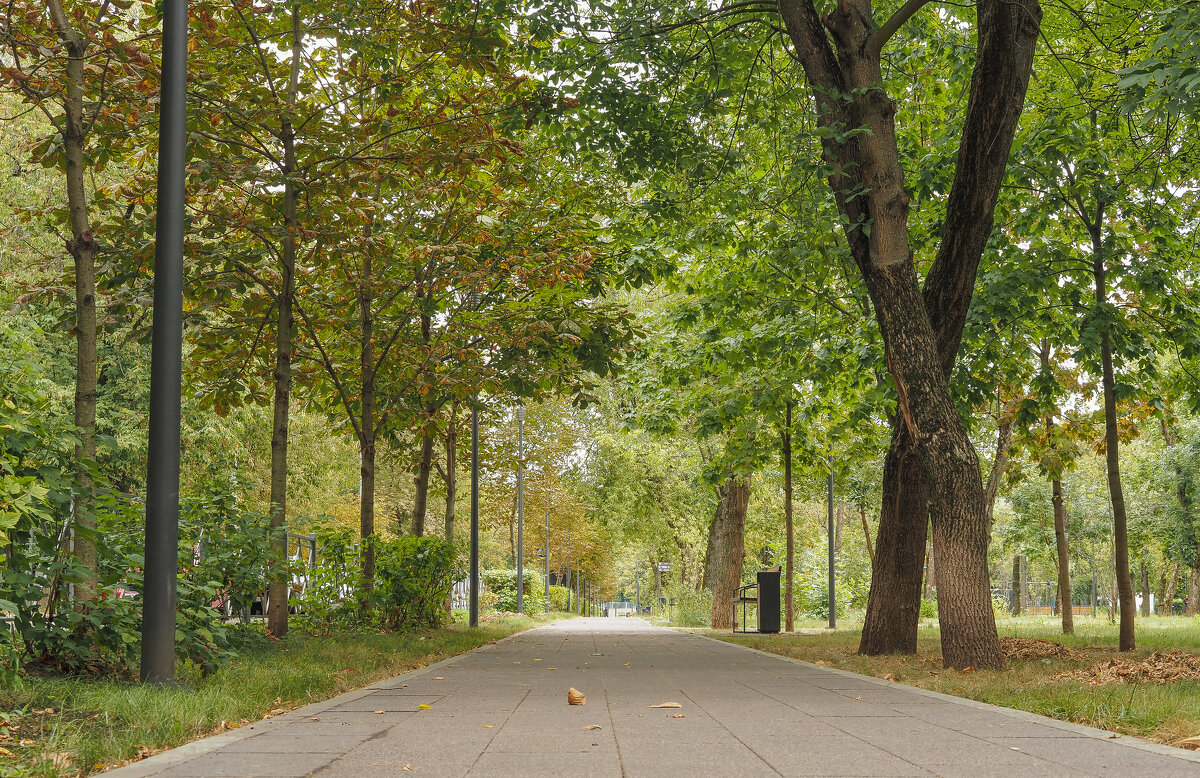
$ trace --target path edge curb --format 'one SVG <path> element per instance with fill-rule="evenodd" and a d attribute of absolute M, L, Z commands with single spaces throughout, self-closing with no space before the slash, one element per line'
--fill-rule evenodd
<path fill-rule="evenodd" d="M 692 635 L 747 651 L 858 680 L 864 680 L 885 688 L 899 688 L 922 696 L 968 707 L 992 711 L 1018 719 L 1076 733 L 1113 744 L 1171 757 L 1200 765 L 1200 753 L 1163 744 L 1156 743 L 1094 727 L 1061 720 L 1030 712 L 933 691 L 909 685 L 806 661 L 766 651 L 715 637 L 699 632 L 688 632 L 671 628 L 680 634 Z"/>
<path fill-rule="evenodd" d="M 362 698 L 374 692 L 389 688 L 394 682 L 423 676 L 474 652 L 484 650 L 522 635 L 552 626 L 552 622 L 516 632 L 494 641 L 490 641 L 467 651 L 380 681 L 293 710 L 286 713 L 261 719 L 233 730 L 219 733 L 188 742 L 139 761 L 95 773 L 116 778 L 146 778 L 231 744 L 262 733 L 267 728 L 310 717 L 342 704 Z"/>

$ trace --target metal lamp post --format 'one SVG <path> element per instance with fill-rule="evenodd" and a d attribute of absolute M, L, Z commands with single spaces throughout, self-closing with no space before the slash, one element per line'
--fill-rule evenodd
<path fill-rule="evenodd" d="M 545 531 L 544 546 L 545 568 L 544 582 L 545 590 L 545 612 L 549 613 L 550 607 L 550 552 L 549 545 L 550 523 L 550 512 L 548 506 L 545 512 Z"/>
<path fill-rule="evenodd" d="M 524 612 L 523 607 L 524 572 L 523 561 L 523 424 L 525 417 L 525 407 L 517 407 L 516 413 L 518 424 L 518 458 L 517 481 L 517 547 L 516 551 L 517 585 L 516 607 L 519 614 Z"/>
<path fill-rule="evenodd" d="M 827 497 L 828 505 L 828 606 L 829 610 L 828 625 L 831 630 L 836 628 L 835 556 L 834 499 L 834 479 L 832 467 L 832 454 L 831 451 L 828 463 L 829 470 L 828 475 L 828 493 Z"/>
<path fill-rule="evenodd" d="M 470 514 L 470 553 L 469 627 L 479 627 L 479 590 L 480 586 L 479 561 L 479 424 L 478 394 L 473 397 L 471 420 L 471 491 Z M 477 309 L 479 304 L 479 292 L 472 290 L 468 296 L 468 303 L 472 309 Z"/>
<path fill-rule="evenodd" d="M 179 500 L 182 339 L 182 300 L 185 200 L 186 126 L 186 99 L 188 8 L 186 0 L 164 0 L 157 196 L 156 236 L 146 510 L 145 565 L 143 593 L 143 616 L 140 679 L 143 683 L 168 684 L 174 682 Z"/>

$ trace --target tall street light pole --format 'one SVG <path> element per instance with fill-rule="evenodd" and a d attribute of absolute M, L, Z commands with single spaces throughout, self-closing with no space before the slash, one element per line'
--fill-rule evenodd
<path fill-rule="evenodd" d="M 518 408 L 516 412 L 518 423 L 518 458 L 517 481 L 517 543 L 516 556 L 517 578 L 517 597 L 516 601 L 517 613 L 524 613 L 523 606 L 524 573 L 523 560 L 523 424 L 525 417 L 525 409 L 523 406 Z"/>
<path fill-rule="evenodd" d="M 143 683 L 170 684 L 175 676 L 176 585 L 178 569 L 178 540 L 182 348 L 182 300 L 185 204 L 186 112 L 188 9 L 187 0 L 164 0 L 157 193 L 156 235 L 146 509 L 146 524 L 142 638 L 140 679 Z"/>
<path fill-rule="evenodd" d="M 550 569 L 550 552 L 549 545 L 550 523 L 550 511 L 548 506 L 545 512 L 545 533 L 544 546 L 545 568 L 544 582 L 545 590 L 545 612 L 549 613 L 550 607 L 550 585 L 549 581 Z"/>
<path fill-rule="evenodd" d="M 471 505 L 470 528 L 470 563 L 469 627 L 479 627 L 479 588 L 480 584 L 479 567 L 479 487 L 478 477 L 479 463 L 479 412 L 477 406 L 472 408 L 471 439 Z"/>
<path fill-rule="evenodd" d="M 834 477 L 832 467 L 832 453 L 830 450 L 828 465 L 829 470 L 827 483 L 828 489 L 827 501 L 828 505 L 828 602 L 829 613 L 828 624 L 830 629 L 836 628 L 835 556 L 834 499 Z"/>

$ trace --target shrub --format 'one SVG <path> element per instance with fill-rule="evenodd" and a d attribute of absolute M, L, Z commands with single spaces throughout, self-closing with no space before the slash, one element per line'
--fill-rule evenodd
<path fill-rule="evenodd" d="M 482 587 L 495 598 L 494 607 L 500 611 L 516 611 L 516 583 L 517 575 L 515 569 L 494 569 L 481 572 Z M 544 585 L 542 575 L 538 572 L 526 568 L 523 578 L 523 601 L 526 611 L 544 609 Z M 566 608 L 565 594 L 562 603 L 562 610 Z M 561 589 L 565 592 L 565 587 L 551 587 Z"/>
<path fill-rule="evenodd" d="M 458 574 L 458 555 L 454 544 L 438 538 L 422 537 L 401 537 L 376 541 L 376 584 L 374 594 L 381 626 L 393 630 L 440 626 L 447 617 L 445 602 Z"/>
<path fill-rule="evenodd" d="M 684 586 L 683 590 L 674 595 L 674 603 L 673 623 L 687 627 L 705 627 L 711 625 L 712 607 L 712 593 L 704 589 L 698 592 Z M 657 610 L 662 607 L 656 603 L 654 608 Z"/>
<path fill-rule="evenodd" d="M 327 635 L 340 631 L 352 630 L 364 625 L 363 614 L 357 600 L 361 586 L 359 560 L 360 547 L 350 529 L 336 525 L 318 524 L 314 529 L 318 550 L 316 564 L 305 568 L 307 582 L 299 604 L 299 612 L 291 624 L 295 629 L 308 634 Z"/>
<path fill-rule="evenodd" d="M 569 601 L 572 596 L 570 591 L 567 587 L 559 585 L 551 585 L 550 590 L 550 606 L 552 610 L 565 612 L 568 608 Z"/>
<path fill-rule="evenodd" d="M 919 618 L 937 618 L 938 614 L 938 608 L 936 596 L 935 597 L 921 600 L 919 611 Z"/>

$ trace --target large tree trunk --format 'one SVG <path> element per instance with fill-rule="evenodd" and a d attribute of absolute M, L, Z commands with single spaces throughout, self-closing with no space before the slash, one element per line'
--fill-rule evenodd
<path fill-rule="evenodd" d="M 785 628 L 788 633 L 794 632 L 794 528 L 791 434 L 792 412 L 792 403 L 790 399 L 786 404 L 785 427 L 782 437 L 782 454 L 784 469 L 784 503 L 786 546 L 785 571 Z M 868 536 L 868 549 L 870 545 Z"/>
<path fill-rule="evenodd" d="M 1115 380 L 1112 356 L 1111 333 L 1108 325 L 1103 325 L 1101 332 L 1102 381 L 1105 423 L 1105 452 L 1107 477 L 1113 511 L 1115 564 L 1116 581 L 1120 606 L 1120 627 L 1119 648 L 1122 652 L 1135 650 L 1135 603 L 1130 573 L 1126 509 L 1119 467 L 1119 444 L 1115 395 Z M 1100 231 L 1102 227 L 1103 208 L 1098 201 L 1095 221 L 1092 226 L 1093 272 L 1095 281 L 1096 303 L 1098 307 L 1107 304 L 1106 270 L 1103 257 Z"/>
<path fill-rule="evenodd" d="M 57 128 L 62 135 L 68 218 L 71 237 L 66 240 L 66 248 L 73 258 L 75 281 L 75 304 L 76 378 L 74 417 L 78 440 L 75 450 L 74 522 L 82 530 L 74 537 L 74 552 L 86 574 L 75 586 L 75 599 L 83 604 L 94 599 L 97 582 L 97 554 L 92 535 L 95 525 L 90 464 L 96 457 L 96 412 L 98 373 L 95 269 L 98 247 L 90 225 L 86 187 L 84 106 L 83 87 L 85 59 L 89 41 L 72 26 L 59 0 L 50 0 L 48 6 L 53 23 L 67 53 L 65 114 Z"/>
<path fill-rule="evenodd" d="M 745 524 L 751 480 L 747 477 L 731 476 L 717 489 L 718 501 L 714 516 L 713 526 L 716 536 L 713 546 L 715 554 L 708 569 L 712 570 L 713 600 L 711 613 L 713 630 L 732 629 L 732 602 L 740 583 L 745 552 L 744 547 Z"/>
<path fill-rule="evenodd" d="M 928 525 L 928 512 L 923 468 L 903 424 L 894 424 L 891 444 L 885 458 L 883 478 L 883 494 L 868 601 L 859 651 L 868 655 L 915 653 Z"/>
<path fill-rule="evenodd" d="M 281 259 L 281 285 L 277 299 L 276 363 L 274 373 L 274 400 L 270 489 L 272 546 L 274 550 L 273 559 L 281 573 L 268 582 L 268 598 L 267 629 L 273 636 L 282 637 L 288 631 L 288 600 L 290 575 L 286 574 L 287 551 L 286 533 L 287 460 L 292 370 L 291 362 L 294 321 L 293 306 L 295 287 L 297 216 L 299 193 L 291 177 L 296 170 L 295 134 L 291 119 L 297 98 L 300 63 L 303 41 L 299 7 L 292 6 L 291 62 L 286 111 L 281 122 L 280 137 L 284 152 L 283 233 Z"/>
<path fill-rule="evenodd" d="M 869 0 L 844 0 L 823 20 L 810 0 L 781 0 L 780 13 L 815 96 L 819 123 L 828 128 L 864 127 L 870 132 L 847 137 L 835 131 L 821 141 L 832 173 L 829 182 L 843 217 L 852 257 L 862 273 L 876 311 L 892 375 L 900 395 L 900 414 L 894 424 L 893 444 L 910 442 L 919 456 L 909 462 L 910 451 L 891 452 L 885 465 L 884 498 L 871 594 L 861 647 L 862 652 L 915 651 L 921 561 L 926 524 L 925 500 L 915 501 L 916 484 L 927 485 L 935 553 L 943 563 L 944 580 L 951 579 L 942 617 L 943 655 L 948 664 L 996 665 L 1002 661 L 992 619 L 986 567 L 987 528 L 978 462 L 949 396 L 948 377 L 956 355 L 980 257 L 992 228 L 994 207 L 1026 88 L 1041 15 L 1036 0 L 1007 3 L 983 0 L 977 4 L 978 49 L 955 178 L 947 205 L 945 236 L 921 296 L 907 241 L 907 202 L 895 139 L 895 105 L 881 90 L 880 52 L 887 39 L 917 6 L 908 2 L 882 29 L 876 29 Z M 911 442 L 895 434 L 906 426 Z M 904 486 L 896 479 L 903 461 Z"/>

